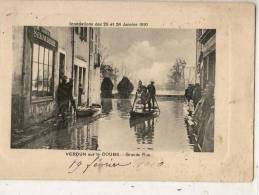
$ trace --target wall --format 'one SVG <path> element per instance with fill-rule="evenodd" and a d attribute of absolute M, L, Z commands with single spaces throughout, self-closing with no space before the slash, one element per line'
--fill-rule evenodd
<path fill-rule="evenodd" d="M 21 98 L 22 94 L 22 77 L 23 57 L 23 44 L 24 44 L 23 40 L 24 32 L 24 28 L 20 26 L 14 26 L 13 29 L 13 48 L 12 46 L 13 52 L 13 59 L 12 64 L 13 62 L 12 82 L 12 109 L 11 113 L 12 123 L 12 129 L 16 129 L 20 127 L 22 125 L 23 121 L 23 114 L 22 116 L 23 110 L 23 105 L 22 107 L 23 102 Z"/>
<path fill-rule="evenodd" d="M 95 67 L 95 60 L 97 60 L 98 59 L 94 58 L 94 55 L 100 52 L 100 29 L 98 28 L 93 28 L 94 38 L 92 41 L 93 41 L 93 53 L 91 53 L 90 64 L 90 68 L 91 72 L 90 77 L 90 103 L 94 103 L 101 104 L 100 93 L 101 84 L 101 80 L 100 67 Z"/>

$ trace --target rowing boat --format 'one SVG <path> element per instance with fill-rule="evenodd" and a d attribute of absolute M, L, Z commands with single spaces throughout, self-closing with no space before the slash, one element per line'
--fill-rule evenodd
<path fill-rule="evenodd" d="M 130 127 L 132 127 L 142 124 L 146 122 L 151 121 L 158 117 L 159 116 L 155 114 L 153 115 L 141 117 L 130 117 L 129 121 Z"/>
<path fill-rule="evenodd" d="M 155 109 L 154 110 L 146 111 L 147 110 L 143 111 L 135 111 L 131 110 L 130 112 L 130 116 L 131 118 L 146 117 L 157 115 L 159 111 Z"/>
<path fill-rule="evenodd" d="M 100 106 L 96 104 L 97 105 L 93 105 L 89 107 L 83 106 L 79 106 L 76 113 L 77 115 L 77 117 L 89 117 L 95 115 L 101 111 L 101 106 Z"/>

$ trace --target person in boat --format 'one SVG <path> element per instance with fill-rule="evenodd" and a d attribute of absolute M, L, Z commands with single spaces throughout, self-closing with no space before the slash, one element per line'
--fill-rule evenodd
<path fill-rule="evenodd" d="M 155 106 L 155 101 L 156 89 L 154 85 L 154 81 L 150 81 L 152 82 L 147 86 L 148 94 L 148 107 L 150 112 L 151 110 L 151 104 L 152 102 L 152 107 L 154 110 Z"/>
<path fill-rule="evenodd" d="M 143 105 L 143 110 L 144 112 L 146 108 L 147 98 L 147 88 L 143 85 L 141 79 L 138 83 L 138 88 L 137 88 L 134 102 L 134 104 L 137 99 L 137 103 L 139 103 Z M 133 106 L 134 108 L 134 105 Z"/>

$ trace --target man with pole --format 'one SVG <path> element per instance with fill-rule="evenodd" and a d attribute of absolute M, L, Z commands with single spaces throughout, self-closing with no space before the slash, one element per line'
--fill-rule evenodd
<path fill-rule="evenodd" d="M 152 103 L 152 108 L 155 109 L 155 104 L 156 100 L 155 97 L 156 93 L 156 89 L 154 85 L 154 81 L 150 81 L 152 82 L 147 86 L 149 96 L 148 101 L 149 112 L 150 110 L 151 112 L 151 101 Z"/>

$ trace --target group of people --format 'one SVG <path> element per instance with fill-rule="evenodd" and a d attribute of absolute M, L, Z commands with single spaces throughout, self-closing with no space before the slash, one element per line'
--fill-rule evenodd
<path fill-rule="evenodd" d="M 185 97 L 189 104 L 190 100 L 192 100 L 193 101 L 194 107 L 195 108 L 202 96 L 202 92 L 201 87 L 199 83 L 194 84 L 196 85 L 192 84 L 189 84 L 187 89 L 185 91 Z"/>
<path fill-rule="evenodd" d="M 71 103 L 72 106 L 75 112 L 76 112 L 76 106 L 75 101 L 73 97 L 73 80 L 71 77 L 68 82 L 68 80 L 67 76 L 63 76 L 63 77 L 60 82 L 58 88 L 57 95 L 58 109 L 59 113 L 57 113 L 63 117 L 63 118 L 65 117 L 65 113 L 68 111 L 69 107 L 69 103 Z"/>
<path fill-rule="evenodd" d="M 148 104 L 148 108 L 150 112 L 151 110 L 151 108 L 155 109 L 155 101 L 156 89 L 154 85 L 154 81 L 150 81 L 152 82 L 146 87 L 147 86 L 143 85 L 142 81 L 139 81 L 138 83 L 138 87 L 136 93 L 134 102 L 134 104 L 137 99 L 140 101 L 137 103 L 141 103 L 143 106 L 143 111 L 147 110 L 146 109 L 146 104 Z"/>

